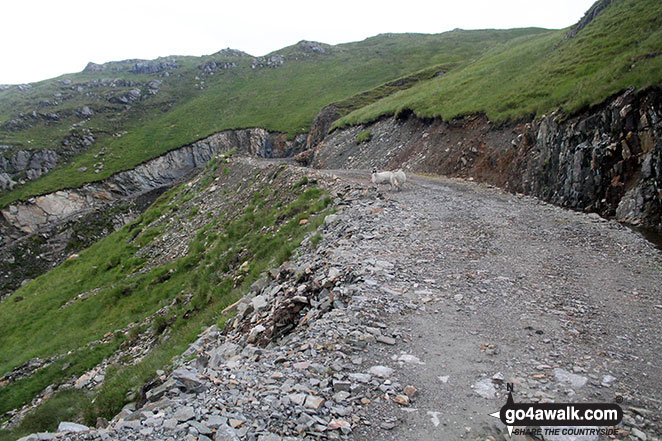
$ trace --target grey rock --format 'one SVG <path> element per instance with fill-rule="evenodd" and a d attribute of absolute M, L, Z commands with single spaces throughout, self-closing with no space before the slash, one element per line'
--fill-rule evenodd
<path fill-rule="evenodd" d="M 385 366 L 379 365 L 375 366 L 374 366 L 369 369 L 370 374 L 382 378 L 387 378 L 391 376 L 393 372 L 393 369 Z"/>
<path fill-rule="evenodd" d="M 294 404 L 299 405 L 303 405 L 306 400 L 306 395 L 302 393 L 295 393 L 293 394 L 289 394 L 288 397 Z"/>
<path fill-rule="evenodd" d="M 492 399 L 496 397 L 496 390 L 493 383 L 491 379 L 483 379 L 478 381 L 473 385 L 475 393 L 484 398 L 488 399 Z"/>
<path fill-rule="evenodd" d="M 638 429 L 633 427 L 632 429 L 631 427 L 631 433 L 638 439 L 642 441 L 647 441 L 648 438 L 646 434 L 645 433 Z"/>
<path fill-rule="evenodd" d="M 239 441 L 240 439 L 235 432 L 235 430 L 230 427 L 226 425 L 221 425 L 217 430 L 213 441 Z"/>
<path fill-rule="evenodd" d="M 396 344 L 396 340 L 393 338 L 388 336 L 380 335 L 376 337 L 376 341 L 389 345 L 394 345 Z"/>
<path fill-rule="evenodd" d="M 57 166 L 59 157 L 55 151 L 51 150 L 41 150 L 36 152 L 30 157 L 30 161 L 28 165 L 29 169 L 39 170 L 45 172 L 51 170 Z"/>
<path fill-rule="evenodd" d="M 277 68 L 283 65 L 285 59 L 283 55 L 277 54 L 272 55 L 268 56 L 254 58 L 251 66 L 253 69 L 258 68 Z"/>
<path fill-rule="evenodd" d="M 569 385 L 576 389 L 584 387 L 588 381 L 586 377 L 576 374 L 574 374 L 564 369 L 560 368 L 554 368 L 554 374 L 555 378 L 558 382 Z"/>
<path fill-rule="evenodd" d="M 126 421 L 122 421 L 115 427 L 119 430 L 126 429 L 133 431 L 139 430 L 142 426 L 141 427 L 141 422 L 137 420 L 124 420 Z"/>
<path fill-rule="evenodd" d="M 184 422 L 194 418 L 195 416 L 195 411 L 193 407 L 191 406 L 185 406 L 176 410 L 176 411 L 173 416 L 176 420 L 180 422 Z"/>
<path fill-rule="evenodd" d="M 371 376 L 370 374 L 358 373 L 350 373 L 349 376 L 352 379 L 361 383 L 367 383 L 371 380 Z"/>
<path fill-rule="evenodd" d="M 161 88 L 162 84 L 162 81 L 158 80 L 151 80 L 147 85 L 149 89 L 157 90 Z"/>
<path fill-rule="evenodd" d="M 202 390 L 206 387 L 205 382 L 200 379 L 198 371 L 185 368 L 180 368 L 175 370 L 172 374 L 172 379 L 182 384 L 186 391 L 194 392 L 198 392 Z"/>
<path fill-rule="evenodd" d="M 17 183 L 17 182 L 13 180 L 11 176 L 7 173 L 4 172 L 0 173 L 0 189 L 4 190 L 8 189 L 12 190 Z M 16 208 L 14 206 L 10 206 L 11 209 L 11 207 Z"/>
<path fill-rule="evenodd" d="M 146 398 L 150 401 L 157 401 L 161 398 L 170 390 L 176 387 L 177 385 L 176 381 L 171 378 L 160 385 L 152 389 L 148 390 L 146 394 Z"/>
<path fill-rule="evenodd" d="M 208 435 L 212 433 L 211 429 L 205 425 L 196 421 L 189 421 L 188 424 L 193 427 L 197 430 L 199 434 L 206 435 Z"/>
<path fill-rule="evenodd" d="M 71 422 L 62 422 L 58 424 L 57 432 L 85 432 L 90 430 L 90 428 L 84 425 L 79 424 Z"/>
<path fill-rule="evenodd" d="M 324 399 L 318 396 L 310 395 L 308 395 L 305 400 L 304 407 L 311 409 L 318 409 L 323 405 L 324 401 Z"/>
<path fill-rule="evenodd" d="M 264 296 L 260 295 L 258 295 L 251 300 L 251 304 L 255 310 L 260 310 L 265 308 L 269 305 L 268 304 Z"/>
<path fill-rule="evenodd" d="M 425 363 L 421 362 L 419 358 L 413 355 L 407 354 L 403 354 L 398 357 L 399 362 L 415 364 L 423 364 Z"/>
<path fill-rule="evenodd" d="M 171 429 L 171 430 L 176 428 L 178 424 L 178 420 L 175 418 L 172 418 L 164 420 L 163 425 L 163 427 L 167 429 Z"/>
<path fill-rule="evenodd" d="M 332 225 L 338 221 L 340 220 L 339 216 L 334 214 L 330 214 L 325 217 L 324 222 L 325 225 Z"/>
<path fill-rule="evenodd" d="M 86 118 L 92 117 L 94 115 L 94 111 L 87 106 L 83 106 L 82 108 L 77 109 L 77 114 L 79 117 Z"/>
<path fill-rule="evenodd" d="M 261 333 L 262 333 L 267 329 L 262 325 L 258 325 L 254 327 L 253 327 L 249 333 L 247 340 L 250 343 L 255 341 Z"/>
<path fill-rule="evenodd" d="M 344 391 L 348 391 L 348 393 L 351 389 L 351 382 L 346 381 L 334 380 L 333 381 L 333 388 L 334 392 Z"/>
<path fill-rule="evenodd" d="M 602 377 L 601 385 L 604 387 L 609 387 L 617 380 L 616 377 L 615 377 L 611 375 L 606 375 Z"/>
<path fill-rule="evenodd" d="M 10 160 L 10 163 L 13 169 L 13 170 L 20 171 L 24 170 L 27 168 L 30 158 L 30 152 L 24 150 L 20 150 L 13 154 Z"/>
<path fill-rule="evenodd" d="M 221 426 L 226 424 L 228 420 L 227 417 L 216 415 L 210 415 L 204 422 L 204 424 L 208 427 L 212 429 L 216 429 Z"/>
<path fill-rule="evenodd" d="M 213 350 L 210 354 L 210 358 L 208 367 L 212 369 L 220 369 L 225 362 L 227 360 L 233 357 L 239 353 L 239 347 L 236 343 L 226 342 Z"/>

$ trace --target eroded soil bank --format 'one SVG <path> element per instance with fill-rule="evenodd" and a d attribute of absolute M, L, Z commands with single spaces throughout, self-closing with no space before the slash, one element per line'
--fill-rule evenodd
<path fill-rule="evenodd" d="M 533 195 L 551 203 L 581 211 L 592 212 L 624 222 L 658 230 L 662 229 L 662 126 L 661 93 L 657 88 L 636 94 L 630 90 L 571 118 L 558 112 L 530 122 L 496 127 L 482 115 L 449 121 L 417 119 L 404 112 L 397 118 L 387 118 L 371 124 L 333 131 L 309 153 L 311 166 L 318 168 L 403 169 L 416 172 L 470 178 L 495 185 L 512 192 Z M 369 141 L 357 143 L 358 133 L 370 131 Z"/>

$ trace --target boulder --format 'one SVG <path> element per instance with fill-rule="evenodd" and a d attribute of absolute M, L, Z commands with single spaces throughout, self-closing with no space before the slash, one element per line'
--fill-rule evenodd
<path fill-rule="evenodd" d="M 71 422 L 62 422 L 58 424 L 57 432 L 85 432 L 90 430 L 90 428 L 84 425 L 79 424 Z"/>

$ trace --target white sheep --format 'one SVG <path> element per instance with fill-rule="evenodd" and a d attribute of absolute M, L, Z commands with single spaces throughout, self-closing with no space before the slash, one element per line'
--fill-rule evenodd
<path fill-rule="evenodd" d="M 399 191 L 406 181 L 406 177 L 405 173 L 401 170 L 397 171 L 393 173 L 392 181 L 391 183 L 395 185 Z"/>
<path fill-rule="evenodd" d="M 406 180 L 406 175 L 401 169 L 394 173 L 389 171 L 381 172 L 377 172 L 376 168 L 373 168 L 371 178 L 372 183 L 377 186 L 381 184 L 389 184 L 391 191 L 394 187 L 399 190 Z"/>

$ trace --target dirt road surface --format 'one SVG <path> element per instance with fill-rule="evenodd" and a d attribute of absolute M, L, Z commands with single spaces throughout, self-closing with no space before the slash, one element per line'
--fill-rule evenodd
<path fill-rule="evenodd" d="M 394 315 L 382 310 L 374 312 L 398 340 L 396 345 L 376 344 L 369 350 L 376 361 L 400 367 L 398 379 L 419 389 L 409 406 L 382 406 L 380 420 L 389 421 L 380 428 L 365 428 L 355 435 L 359 440 L 421 440 L 484 439 L 495 431 L 485 427 L 504 425 L 487 415 L 500 409 L 506 400 L 505 383 L 513 383 L 515 402 L 615 402 L 621 400 L 634 440 L 638 429 L 653 436 L 662 434 L 662 393 L 662 254 L 637 234 L 615 222 L 545 204 L 533 198 L 509 194 L 492 187 L 451 179 L 410 176 L 404 191 L 381 190 L 393 205 L 377 215 L 372 225 L 359 225 L 364 240 L 347 242 L 352 254 L 388 263 L 366 273 L 367 288 L 376 295 L 398 297 L 413 305 L 413 313 Z M 369 184 L 368 171 L 332 171 L 342 179 Z M 616 438 L 627 438 L 626 431 Z"/>

